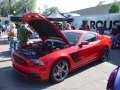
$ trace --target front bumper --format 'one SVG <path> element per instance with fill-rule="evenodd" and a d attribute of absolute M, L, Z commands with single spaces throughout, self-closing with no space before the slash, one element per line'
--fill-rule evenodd
<path fill-rule="evenodd" d="M 21 75 L 27 78 L 34 80 L 48 80 L 49 78 L 49 74 L 46 67 L 44 66 L 36 66 L 38 65 L 28 66 L 22 65 L 14 60 L 12 60 L 12 63 L 13 67 L 15 70 L 17 72 Z"/>

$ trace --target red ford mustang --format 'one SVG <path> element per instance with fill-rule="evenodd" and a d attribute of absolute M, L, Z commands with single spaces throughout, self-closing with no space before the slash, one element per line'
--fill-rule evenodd
<path fill-rule="evenodd" d="M 19 73 L 25 77 L 35 80 L 46 80 L 50 79 L 52 81 L 56 82 L 60 82 L 64 80 L 68 75 L 71 71 L 81 67 L 85 65 L 98 60 L 99 61 L 105 61 L 108 59 L 108 55 L 111 47 L 111 39 L 109 36 L 101 35 L 97 33 L 88 31 L 76 30 L 65 30 L 61 32 L 58 28 L 54 26 L 51 22 L 42 16 L 38 14 L 34 13 L 30 13 L 23 16 L 23 22 L 25 22 L 29 24 L 39 35 L 42 40 L 42 42 L 36 43 L 31 44 L 21 48 L 12 54 L 12 64 L 14 69 Z"/>

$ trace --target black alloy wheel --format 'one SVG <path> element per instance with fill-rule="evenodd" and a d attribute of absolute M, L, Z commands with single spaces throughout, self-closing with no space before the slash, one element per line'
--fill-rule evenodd
<path fill-rule="evenodd" d="M 50 80 L 56 83 L 60 82 L 67 78 L 69 71 L 69 65 L 67 61 L 63 59 L 62 59 L 58 61 L 57 61 L 55 65 L 53 67 L 50 74 Z"/>
<path fill-rule="evenodd" d="M 108 59 L 109 55 L 109 48 L 107 47 L 105 47 L 102 52 L 100 59 L 100 62 L 103 62 L 108 61 L 109 57 Z"/>

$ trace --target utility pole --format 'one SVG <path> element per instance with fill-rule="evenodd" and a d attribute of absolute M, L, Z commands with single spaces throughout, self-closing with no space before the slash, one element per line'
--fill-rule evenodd
<path fill-rule="evenodd" d="M 41 14 L 41 8 L 40 7 L 38 8 L 39 14 Z"/>
<path fill-rule="evenodd" d="M 44 6 L 45 11 L 48 7 L 47 5 L 44 5 Z"/>
<path fill-rule="evenodd" d="M 27 0 L 22 0 L 22 4 L 23 14 L 27 12 Z"/>
<path fill-rule="evenodd" d="M 9 0 L 9 14 L 11 14 L 11 0 Z"/>

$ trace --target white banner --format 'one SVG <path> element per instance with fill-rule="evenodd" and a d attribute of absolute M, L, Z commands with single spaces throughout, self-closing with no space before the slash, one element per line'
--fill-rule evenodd
<path fill-rule="evenodd" d="M 106 28 L 106 31 L 108 33 L 107 31 L 110 31 L 112 28 L 113 24 L 116 24 L 120 22 L 120 13 L 112 13 L 114 14 L 110 14 L 98 15 L 84 16 L 82 16 L 74 17 L 74 19 L 73 23 L 76 28 L 79 29 L 84 22 L 85 21 L 89 22 L 88 23 L 88 27 L 89 26 L 91 31 L 96 31 L 96 28 L 98 28 L 98 25 L 101 23 L 103 23 L 105 28 Z"/>

